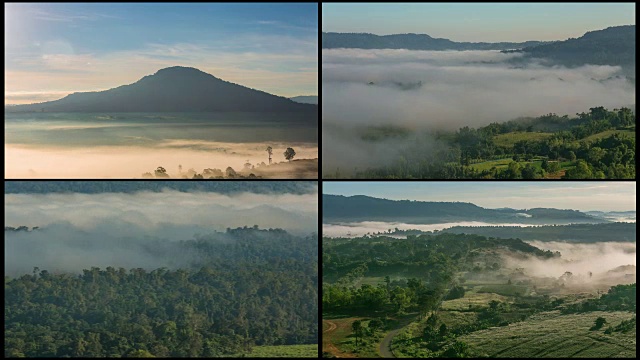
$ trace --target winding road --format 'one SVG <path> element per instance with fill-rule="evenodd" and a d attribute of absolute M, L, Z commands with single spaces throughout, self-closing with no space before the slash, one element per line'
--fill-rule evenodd
<path fill-rule="evenodd" d="M 398 327 L 391 331 L 385 336 L 381 342 L 379 347 L 380 353 L 383 358 L 395 358 L 391 348 L 392 339 L 406 326 L 416 319 L 415 317 L 411 317 L 402 320 L 399 324 Z"/>

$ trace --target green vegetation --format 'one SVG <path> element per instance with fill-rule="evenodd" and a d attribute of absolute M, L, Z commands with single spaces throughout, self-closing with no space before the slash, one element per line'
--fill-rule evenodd
<path fill-rule="evenodd" d="M 509 133 L 496 135 L 493 139 L 494 143 L 498 146 L 509 147 L 513 147 L 517 143 L 521 141 L 537 141 L 544 140 L 552 136 L 552 133 L 534 132 L 519 132 L 517 131 Z"/>
<path fill-rule="evenodd" d="M 559 278 L 527 276 L 523 268 L 509 268 L 502 258 L 547 260 L 559 257 L 560 253 L 540 250 L 518 239 L 505 239 L 466 234 L 432 233 L 417 235 L 409 234 L 405 240 L 380 235 L 351 238 L 323 238 L 323 289 L 322 306 L 326 313 L 322 316 L 328 324 L 322 328 L 328 340 L 322 344 L 325 357 L 410 357 L 417 358 L 440 357 L 528 357 L 557 356 L 562 357 L 635 356 L 635 284 L 613 286 L 602 296 L 591 293 L 572 294 L 569 271 Z M 408 321 L 397 323 L 388 320 L 401 317 Z M 625 335 L 612 341 L 617 333 Z"/>
<path fill-rule="evenodd" d="M 318 358 L 318 345 L 314 344 L 315 345 L 288 345 L 266 346 L 256 346 L 247 354 L 242 353 L 235 356 L 250 357 L 263 358 L 280 357 L 303 358 Z"/>
<path fill-rule="evenodd" d="M 480 179 L 533 179 L 552 178 L 575 179 L 635 179 L 635 114 L 628 108 L 609 110 L 601 106 L 590 108 L 588 113 L 579 113 L 574 119 L 552 113 L 539 117 L 514 120 L 503 123 L 493 123 L 477 129 L 466 127 L 461 128 L 453 134 L 439 132 L 435 136 L 443 146 L 430 150 L 428 159 L 424 157 L 424 138 L 433 140 L 431 136 L 409 136 L 407 131 L 393 127 L 377 127 L 364 130 L 362 138 L 371 141 L 395 140 L 411 142 L 410 146 L 401 153 L 391 165 L 366 169 L 352 174 L 353 178 L 374 178 L 397 179 L 403 178 Z M 325 178 L 340 176 L 328 173 Z"/>
<path fill-rule="evenodd" d="M 280 229 L 259 230 L 257 226 L 232 229 L 186 241 L 158 241 L 149 245 L 149 252 L 161 256 L 194 256 L 189 268 L 170 270 L 163 268 L 148 271 L 142 268 L 130 269 L 108 267 L 103 270 L 96 267 L 83 270 L 81 275 L 63 273 L 59 274 L 35 268 L 32 274 L 5 280 L 5 357 L 113 357 L 136 356 L 181 357 L 215 357 L 251 352 L 252 346 L 318 344 L 318 308 L 317 243 L 313 237 L 303 238 L 293 236 Z"/>
<path fill-rule="evenodd" d="M 597 317 L 605 317 L 609 323 L 617 323 L 629 319 L 630 314 L 625 312 L 593 312 L 581 314 L 560 315 L 558 311 L 537 314 L 522 322 L 518 322 L 505 327 L 498 327 L 475 332 L 462 336 L 461 340 L 468 344 L 474 357 L 534 358 L 547 357 L 553 358 L 572 357 L 584 358 L 589 357 L 597 358 L 620 357 L 636 358 L 635 334 L 635 329 L 625 334 L 618 333 L 607 335 L 602 330 L 589 331 Z"/>

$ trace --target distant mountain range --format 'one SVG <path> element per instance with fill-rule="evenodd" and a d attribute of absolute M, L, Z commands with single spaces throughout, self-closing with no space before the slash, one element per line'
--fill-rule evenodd
<path fill-rule="evenodd" d="M 517 52 L 524 53 L 524 57 L 518 57 L 510 60 L 514 63 L 524 63 L 533 58 L 543 59 L 550 65 L 580 66 L 586 64 L 622 66 L 624 74 L 635 82 L 635 25 L 625 25 L 587 32 L 581 38 L 550 42 L 530 41 L 519 43 L 506 42 L 490 43 L 455 42 L 447 39 L 435 38 L 425 34 L 402 34 L 381 36 L 364 33 L 344 33 L 322 32 L 322 48 L 326 49 L 341 48 L 379 49 L 436 50 L 502 50 L 502 52 Z"/>
<path fill-rule="evenodd" d="M 636 44 L 635 25 L 610 27 L 603 30 L 591 31 L 576 39 L 570 39 L 542 45 L 526 47 L 521 51 L 532 57 L 544 58 L 555 64 L 570 66 L 579 66 L 584 64 L 607 65 L 618 65 L 627 68 L 633 68 L 635 74 L 635 54 Z"/>
<path fill-rule="evenodd" d="M 466 221 L 478 221 L 492 223 L 556 224 L 583 223 L 606 223 L 608 220 L 591 216 L 582 212 L 574 210 L 564 210 L 548 208 L 537 208 L 522 210 L 508 208 L 496 209 L 489 209 L 480 207 L 471 203 L 455 202 L 429 202 L 404 200 L 400 201 L 383 199 L 360 195 L 347 197 L 338 195 L 324 194 L 322 203 L 323 217 L 324 223 L 374 221 L 397 222 L 420 224 L 427 224 Z"/>
<path fill-rule="evenodd" d="M 27 105 L 18 105 L 4 108 L 8 112 L 201 112 L 231 111 L 238 112 L 302 112 L 317 113 L 318 105 L 303 104 L 278 96 L 225 81 L 194 68 L 176 66 L 158 70 L 155 74 L 144 77 L 135 83 L 104 91 L 94 92 L 73 93 L 59 100 Z"/>
<path fill-rule="evenodd" d="M 495 50 L 518 49 L 549 43 L 540 41 L 528 41 L 519 43 L 509 42 L 492 43 L 482 42 L 455 42 L 448 39 L 438 38 L 434 38 L 425 34 L 414 34 L 378 35 L 366 33 L 346 33 L 322 32 L 322 48 L 326 49 L 339 48 L 382 49 L 434 50 Z"/>
<path fill-rule="evenodd" d="M 314 104 L 318 105 L 318 96 L 295 96 L 297 97 L 292 97 L 290 98 L 291 100 L 299 103 Z"/>

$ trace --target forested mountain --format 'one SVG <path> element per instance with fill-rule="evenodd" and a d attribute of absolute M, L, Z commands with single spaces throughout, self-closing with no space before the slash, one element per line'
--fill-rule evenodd
<path fill-rule="evenodd" d="M 293 344 L 315 344 L 318 340 L 318 298 L 317 239 L 296 237 L 278 229 L 263 230 L 245 227 L 198 237 L 194 240 L 176 242 L 158 241 L 147 246 L 149 253 L 158 256 L 193 258 L 189 266 L 176 269 L 161 268 L 152 270 L 115 268 L 100 269 L 95 267 L 83 270 L 81 275 L 65 273 L 53 274 L 46 269 L 35 268 L 32 275 L 24 275 L 12 279 L 5 276 L 5 357 L 105 357 L 109 356 L 214 357 L 246 352 L 254 345 Z"/>
<path fill-rule="evenodd" d="M 636 40 L 635 25 L 610 27 L 603 30 L 591 31 L 579 38 L 573 38 L 548 44 L 533 46 L 529 46 L 523 49 L 524 53 L 533 57 L 544 58 L 549 60 L 554 64 L 559 64 L 569 66 L 577 66 L 586 64 L 605 65 L 619 65 L 628 68 L 633 68 L 635 74 L 635 60 Z"/>
<path fill-rule="evenodd" d="M 528 223 L 532 224 L 548 222 L 567 223 L 574 222 L 591 223 L 606 222 L 605 220 L 597 219 L 579 211 L 537 208 L 525 210 L 507 209 L 486 209 L 470 203 L 454 202 L 432 202 L 401 200 L 399 201 L 375 198 L 361 195 L 347 197 L 337 195 L 323 194 L 323 221 L 327 222 L 354 221 L 399 221 L 411 223 L 431 223 L 463 221 L 509 222 Z"/>
<path fill-rule="evenodd" d="M 366 33 L 346 33 L 322 32 L 322 47 L 327 49 L 336 48 L 382 49 L 434 50 L 491 50 L 520 49 L 526 47 L 534 46 L 547 43 L 538 41 L 530 41 L 519 43 L 507 42 L 493 43 L 479 42 L 475 43 L 471 42 L 455 42 L 448 39 L 438 38 L 434 38 L 425 34 L 408 34 L 378 35 Z"/>
<path fill-rule="evenodd" d="M 22 193 L 85 193 L 89 194 L 102 193 L 134 193 L 140 191 L 160 192 L 166 189 L 184 192 L 214 192 L 227 194 L 243 192 L 262 193 L 279 193 L 308 194 L 317 191 L 317 183 L 308 181 L 246 181 L 242 182 L 234 181 L 195 181 L 187 182 L 165 181 L 144 181 L 111 182 L 91 181 L 57 181 L 53 182 L 29 181 L 5 181 L 5 194 Z"/>
<path fill-rule="evenodd" d="M 14 106 L 4 109 L 11 112 L 129 112 L 209 112 L 222 111 L 245 112 L 309 112 L 309 121 L 313 121 L 312 114 L 317 112 L 317 105 L 297 103 L 289 99 L 228 82 L 194 68 L 176 66 L 158 70 L 155 74 L 146 76 L 135 83 L 104 91 L 94 92 L 74 93 L 59 100 L 35 104 Z"/>
<path fill-rule="evenodd" d="M 457 226 L 439 231 L 442 233 L 475 234 L 489 237 L 506 238 L 518 238 L 524 240 L 557 241 L 578 242 L 600 242 L 615 241 L 636 242 L 636 223 L 605 223 L 603 224 L 579 224 L 544 226 L 523 227 L 515 226 L 479 226 L 475 227 L 465 226 Z"/>

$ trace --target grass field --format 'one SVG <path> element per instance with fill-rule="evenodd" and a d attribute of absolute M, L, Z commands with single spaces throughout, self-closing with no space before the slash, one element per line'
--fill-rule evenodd
<path fill-rule="evenodd" d="M 440 309 L 442 310 L 459 311 L 469 311 L 469 304 L 473 309 L 484 308 L 488 308 L 490 301 L 494 300 L 502 302 L 508 302 L 509 298 L 505 296 L 500 295 L 493 293 L 484 293 L 466 292 L 463 298 L 449 300 L 442 302 Z"/>
<path fill-rule="evenodd" d="M 250 353 L 244 357 L 264 357 L 268 358 L 273 357 L 283 357 L 306 358 L 318 358 L 318 347 L 317 343 L 312 345 L 289 345 L 267 346 L 255 346 Z"/>
<path fill-rule="evenodd" d="M 479 293 L 494 293 L 492 295 L 496 294 L 506 296 L 521 296 L 526 295 L 529 291 L 528 286 L 524 285 L 493 284 L 495 285 L 487 285 L 479 287 L 479 288 L 475 290 Z"/>
<path fill-rule="evenodd" d="M 498 170 L 502 170 L 507 168 L 508 164 L 513 161 L 511 158 L 504 158 L 506 159 L 493 160 L 472 164 L 469 166 L 479 171 L 489 170 L 493 167 L 495 166 Z M 524 162 L 520 162 L 524 165 L 526 163 Z"/>
<path fill-rule="evenodd" d="M 582 140 L 582 141 L 586 141 L 588 142 L 598 140 L 604 138 L 606 138 L 615 134 L 620 134 L 626 136 L 634 137 L 635 139 L 635 130 L 609 130 L 602 132 L 595 134 L 594 134 L 583 139 Z"/>
<path fill-rule="evenodd" d="M 614 326 L 625 320 L 632 318 L 635 314 L 624 312 L 592 312 L 581 314 L 562 315 L 557 311 L 535 314 L 525 321 L 512 324 L 508 326 L 493 328 L 476 332 L 462 336 L 460 340 L 468 344 L 474 355 L 479 356 L 516 358 L 561 357 L 625 357 L 636 358 L 636 352 L 635 329 L 626 334 L 615 332 L 609 335 L 604 335 L 604 330 L 610 325 Z M 608 324 L 601 329 L 596 331 L 589 330 L 593 325 L 596 318 L 601 316 L 605 318 Z"/>
<path fill-rule="evenodd" d="M 552 133 L 528 132 L 513 132 L 509 133 L 497 135 L 493 138 L 495 145 L 501 146 L 512 147 L 516 143 L 523 140 L 530 141 L 536 141 L 543 140 L 552 136 Z"/>

